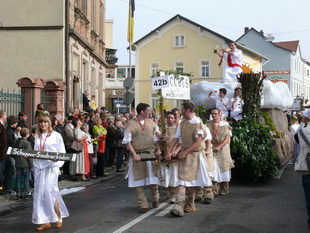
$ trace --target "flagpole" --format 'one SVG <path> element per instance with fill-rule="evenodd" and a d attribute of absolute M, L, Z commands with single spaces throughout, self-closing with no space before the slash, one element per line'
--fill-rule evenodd
<path fill-rule="evenodd" d="M 132 68 L 131 68 L 132 66 L 131 61 L 132 45 L 132 7 L 131 0 L 129 0 L 129 77 L 132 77 Z M 131 104 L 128 104 L 127 108 L 127 112 L 130 113 L 131 111 Z M 128 91 L 130 90 L 125 90 Z"/>
<path fill-rule="evenodd" d="M 131 60 L 132 44 L 132 7 L 131 0 L 129 0 L 129 11 L 130 15 L 129 18 L 130 16 L 129 25 L 129 31 L 130 29 L 129 34 L 129 76 L 130 78 L 132 74 L 131 69 Z"/>

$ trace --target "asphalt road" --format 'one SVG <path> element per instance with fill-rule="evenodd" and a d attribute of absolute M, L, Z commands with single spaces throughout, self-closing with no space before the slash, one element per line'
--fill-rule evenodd
<path fill-rule="evenodd" d="M 189 232 L 193 233 L 208 232 L 252 233 L 256 232 L 285 233 L 300 233 L 309 232 L 306 221 L 306 213 L 304 197 L 301 182 L 301 177 L 293 171 L 293 165 L 288 165 L 280 179 L 274 179 L 265 184 L 251 185 L 233 181 L 229 195 L 216 198 L 209 206 L 202 203 L 196 203 L 198 210 L 181 218 L 169 216 L 170 204 L 164 202 L 165 198 L 158 209 L 151 209 L 145 214 L 138 213 L 135 201 L 135 191 L 127 187 L 127 181 L 121 176 L 89 186 L 85 190 L 63 196 L 70 213 L 70 217 L 65 219 L 63 227 L 59 229 L 54 228 L 44 231 L 48 233 L 52 232 L 97 233 L 123 232 L 130 233 L 158 232 L 162 233 Z M 26 201 L 10 213 L 0 216 L 0 233 L 26 232 L 35 232 L 35 226 L 31 222 L 32 201 Z"/>

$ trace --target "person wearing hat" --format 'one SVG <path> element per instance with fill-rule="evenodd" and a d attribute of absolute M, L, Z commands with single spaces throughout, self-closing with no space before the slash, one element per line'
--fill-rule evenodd
<path fill-rule="evenodd" d="M 310 116 L 310 109 L 301 112 L 302 116 L 302 122 L 300 125 L 298 132 L 295 136 L 296 141 L 300 146 L 300 150 L 297 158 L 295 164 L 295 171 L 301 174 L 302 174 L 302 182 L 305 196 L 307 212 L 308 217 L 307 220 L 308 226 L 310 229 L 310 167 L 308 167 L 309 161 L 309 156 L 308 154 L 310 150 Z"/>

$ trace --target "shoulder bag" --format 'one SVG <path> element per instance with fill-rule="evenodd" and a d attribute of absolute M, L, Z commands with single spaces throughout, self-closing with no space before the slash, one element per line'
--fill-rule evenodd
<path fill-rule="evenodd" d="M 82 143 L 75 140 L 74 140 L 71 146 L 71 150 L 72 149 L 77 152 L 81 152 L 83 148 L 83 144 Z"/>
<path fill-rule="evenodd" d="M 310 143 L 306 136 L 305 135 L 302 129 L 300 130 L 299 131 L 299 132 L 302 138 L 308 147 L 310 151 Z M 306 159 L 305 159 L 308 169 L 309 172 L 310 170 L 310 153 L 309 150 L 306 156 Z"/>

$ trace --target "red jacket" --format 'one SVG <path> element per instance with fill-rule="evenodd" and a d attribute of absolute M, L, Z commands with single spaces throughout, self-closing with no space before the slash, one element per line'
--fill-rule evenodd
<path fill-rule="evenodd" d="M 99 137 L 98 144 L 98 152 L 101 153 L 105 153 L 105 143 L 106 135 L 103 135 Z"/>

